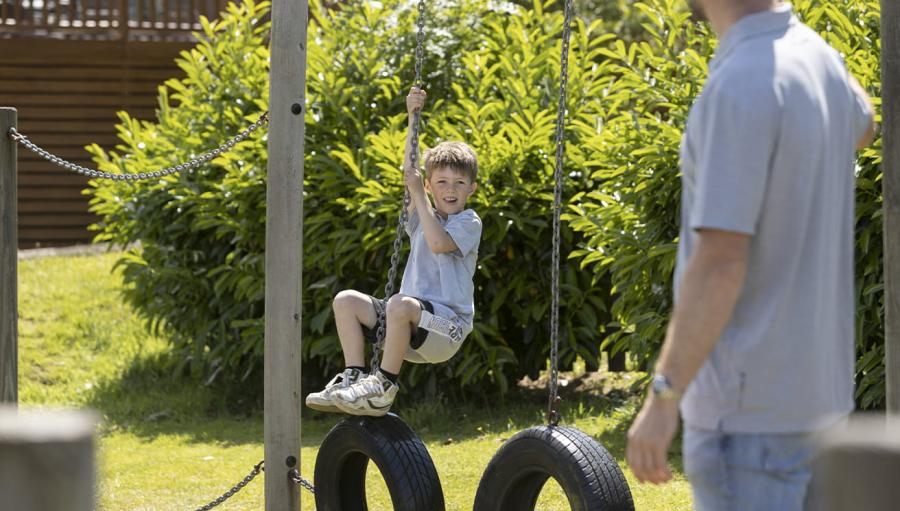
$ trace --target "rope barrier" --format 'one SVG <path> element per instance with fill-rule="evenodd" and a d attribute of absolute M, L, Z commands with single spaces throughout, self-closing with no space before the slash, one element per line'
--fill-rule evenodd
<path fill-rule="evenodd" d="M 208 511 L 220 505 L 235 495 L 264 470 L 264 459 L 254 466 L 250 473 L 239 482 L 226 492 L 214 500 L 203 506 L 196 509 L 195 511 Z M 290 480 L 315 495 L 315 488 L 311 483 L 300 475 L 298 469 L 292 469 L 287 473 Z"/>
<path fill-rule="evenodd" d="M 232 497 L 253 480 L 263 470 L 264 460 L 257 463 L 248 475 L 222 495 L 209 503 L 195 510 L 196 511 L 207 511 L 218 506 Z"/>
<path fill-rule="evenodd" d="M 233 148 L 236 144 L 242 141 L 268 121 L 268 112 L 264 112 L 257 121 L 250 125 L 244 130 L 218 147 L 184 163 L 172 166 L 158 171 L 133 174 L 120 174 L 100 171 L 87 168 L 68 161 L 49 152 L 28 139 L 28 137 L 18 132 L 15 127 L 10 128 L 8 135 L 13 140 L 48 161 L 74 172 L 92 178 L 119 181 L 133 181 L 155 179 L 188 170 L 193 170 Z"/>

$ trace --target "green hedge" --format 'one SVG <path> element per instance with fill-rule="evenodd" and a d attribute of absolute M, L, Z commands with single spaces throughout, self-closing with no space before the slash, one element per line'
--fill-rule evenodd
<path fill-rule="evenodd" d="M 485 220 L 476 285 L 476 330 L 460 355 L 447 365 L 411 368 L 405 377 L 409 387 L 431 393 L 502 392 L 521 374 L 535 375 L 545 366 L 548 347 L 549 268 L 554 106 L 558 83 L 561 14 L 545 12 L 539 2 L 529 10 L 507 5 L 494 12 L 483 0 L 443 6 L 429 14 L 426 80 L 430 99 L 424 118 L 423 146 L 430 146 L 445 138 L 466 139 L 480 155 L 481 187 L 470 203 Z M 340 366 L 340 350 L 332 323 L 331 298 L 344 287 L 381 294 L 402 190 L 401 171 L 405 92 L 412 81 L 413 15 L 404 1 L 392 0 L 377 7 L 363 1 L 331 12 L 313 3 L 314 20 L 309 29 L 305 196 L 303 355 L 313 373 L 323 377 Z M 241 380 L 258 376 L 262 359 L 263 267 L 266 155 L 263 131 L 198 171 L 148 184 L 94 182 L 92 210 L 102 216 L 97 240 L 141 243 L 120 261 L 129 287 L 125 298 L 157 328 L 169 334 L 182 361 L 198 376 Z M 265 45 L 267 4 L 232 5 L 222 20 L 206 25 L 201 44 L 178 60 L 188 77 L 169 81 L 161 90 L 157 122 L 138 122 L 122 113 L 120 129 L 122 143 L 111 153 L 91 148 L 102 170 L 135 172 L 191 157 L 240 130 L 266 107 L 267 52 Z M 579 355 L 596 366 L 600 334 L 609 319 L 603 301 L 609 290 L 592 282 L 593 276 L 569 266 L 564 269 L 563 364 L 571 364 Z M 599 48 L 606 42 L 597 23 L 575 30 L 572 55 L 570 108 L 579 113 L 595 103 Z M 564 254 L 581 239 L 564 228 Z M 572 173 L 572 184 L 583 189 L 588 176 Z M 574 160 L 587 158 L 575 142 L 569 148 Z"/>
<path fill-rule="evenodd" d="M 675 262 L 680 202 L 678 147 L 688 110 L 708 74 L 706 64 L 716 48 L 709 26 L 690 23 L 681 0 L 648 0 L 634 5 L 645 14 L 645 36 L 641 42 L 616 41 L 604 55 L 609 58 L 606 94 L 600 100 L 604 105 L 603 132 L 590 136 L 587 128 L 583 130 L 593 159 L 586 163 L 595 182 L 588 193 L 575 197 L 568 219 L 574 229 L 584 235 L 588 242 L 573 255 L 599 278 L 608 278 L 614 283 L 612 311 L 620 330 L 609 336 L 609 341 L 645 363 L 657 355 L 672 306 L 671 278 Z M 859 304 L 857 317 L 858 399 L 862 407 L 880 406 L 884 403 L 883 318 L 880 159 L 881 137 L 870 148 L 860 152 L 858 164 L 856 227 L 856 287 Z M 798 16 L 845 56 L 849 68 L 880 105 L 879 2 L 875 0 L 847 0 L 839 2 L 800 0 L 793 3 Z"/>
<path fill-rule="evenodd" d="M 567 208 L 563 230 L 563 253 L 571 256 L 563 268 L 562 355 L 564 366 L 580 357 L 595 366 L 602 341 L 644 363 L 655 357 L 670 311 L 679 201 L 678 145 L 688 109 L 703 84 L 716 42 L 707 27 L 690 23 L 682 0 L 648 0 L 629 6 L 621 16 L 577 23 L 571 48 L 567 135 Z M 421 392 L 448 394 L 505 391 L 514 379 L 545 368 L 548 349 L 549 267 L 554 123 L 562 16 L 555 2 L 535 2 L 528 7 L 471 0 L 430 6 L 425 70 L 429 100 L 423 120 L 423 147 L 448 139 L 465 139 L 479 153 L 481 186 L 470 202 L 485 222 L 476 281 L 476 329 L 460 354 L 445 365 L 409 368 L 404 377 L 408 387 Z M 347 288 L 382 293 L 402 188 L 400 165 L 405 124 L 404 95 L 412 81 L 415 9 L 399 0 L 376 3 L 358 2 L 329 11 L 314 1 L 308 51 L 303 325 L 305 376 L 325 377 L 341 364 L 330 304 L 335 292 Z M 166 330 L 184 367 L 209 380 L 226 375 L 229 382 L 258 378 L 262 359 L 263 267 L 265 203 L 265 129 L 198 171 L 149 184 L 95 183 L 92 209 L 102 216 L 97 240 L 141 244 L 120 260 L 129 287 L 125 297 L 157 329 Z M 162 86 L 157 122 L 139 122 L 123 114 L 119 128 L 122 142 L 114 153 L 91 148 L 102 170 L 134 172 L 190 158 L 239 131 L 267 106 L 267 3 L 231 5 L 220 21 L 206 24 L 201 43 L 178 60 L 188 77 Z M 883 403 L 883 361 L 879 142 L 860 154 L 857 207 L 859 396 L 864 407 Z M 846 55 L 849 67 L 876 98 L 880 95 L 877 0 L 833 2 L 801 0 L 795 4 L 798 14 Z M 589 19 L 609 13 L 617 3 L 586 2 Z"/>

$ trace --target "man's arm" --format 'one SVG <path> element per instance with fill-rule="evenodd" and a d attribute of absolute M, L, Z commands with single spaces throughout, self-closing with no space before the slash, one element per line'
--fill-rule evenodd
<path fill-rule="evenodd" d="M 667 376 L 677 390 L 683 391 L 699 370 L 714 347 L 731 317 L 746 276 L 750 239 L 750 235 L 714 230 L 701 230 L 698 234 L 697 246 L 689 261 L 682 280 L 679 296 L 656 369 L 657 373 Z"/>
<path fill-rule="evenodd" d="M 667 330 L 666 338 L 656 368 L 657 374 L 665 375 L 677 391 L 683 392 L 714 348 L 732 314 L 742 289 L 747 270 L 750 235 L 716 230 L 699 230 L 696 248 L 689 260 L 680 286 L 677 304 Z M 639 481 L 664 483 L 672 477 L 666 465 L 667 452 L 678 426 L 678 404 L 676 399 L 664 400 L 650 394 L 629 431 L 627 453 L 628 462 Z"/>
<path fill-rule="evenodd" d="M 857 149 L 863 149 L 870 145 L 874 141 L 875 135 L 875 126 L 873 117 L 870 113 L 867 129 L 857 143 Z M 873 106 L 870 97 L 858 81 L 853 75 L 849 75 L 849 81 L 851 88 L 855 94 L 869 106 L 869 112 L 873 111 Z"/>

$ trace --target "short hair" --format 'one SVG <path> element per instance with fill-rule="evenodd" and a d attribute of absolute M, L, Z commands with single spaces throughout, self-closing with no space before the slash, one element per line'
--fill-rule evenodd
<path fill-rule="evenodd" d="M 430 175 L 433 169 L 445 167 L 449 168 L 464 175 L 469 178 L 472 182 L 476 181 L 478 168 L 477 157 L 473 149 L 463 142 L 455 141 L 444 141 L 425 152 L 424 160 L 426 175 Z"/>

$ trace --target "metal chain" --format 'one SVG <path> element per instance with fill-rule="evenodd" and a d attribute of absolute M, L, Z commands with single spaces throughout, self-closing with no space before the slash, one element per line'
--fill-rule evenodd
<path fill-rule="evenodd" d="M 393 295 L 395 282 L 399 267 L 404 227 L 408 220 L 408 209 L 410 201 L 409 190 L 404 185 L 404 193 L 401 210 L 393 244 L 393 251 L 385 289 L 385 301 Z M 422 74 L 424 59 L 424 26 L 426 13 L 424 0 L 419 0 L 418 9 L 415 60 L 415 76 L 414 83 L 416 87 L 422 89 Z M 378 368 L 380 355 L 384 342 L 386 331 L 386 314 L 379 315 L 376 336 L 377 341 L 374 345 L 370 372 L 374 373 Z M 414 167 L 418 167 L 419 133 L 420 111 L 415 111 L 413 118 L 410 164 Z"/>
<path fill-rule="evenodd" d="M 268 121 L 268 112 L 264 112 L 259 119 L 244 130 L 218 147 L 190 160 L 186 163 L 175 165 L 158 171 L 133 174 L 123 174 L 104 172 L 91 169 L 75 164 L 50 153 L 31 141 L 24 135 L 18 132 L 14 127 L 9 130 L 8 134 L 12 139 L 48 161 L 74 172 L 93 178 L 120 181 L 135 181 L 149 179 L 155 179 L 180 172 L 197 168 L 231 149 L 238 143 L 244 140 L 252 133 Z"/>
<path fill-rule="evenodd" d="M 290 480 L 296 484 L 299 484 L 303 488 L 314 494 L 316 493 L 315 486 L 306 479 L 302 477 L 296 468 L 289 471 L 289 476 Z"/>
<path fill-rule="evenodd" d="M 230 498 L 241 490 L 263 470 L 264 460 L 256 464 L 249 474 L 241 481 L 234 486 L 225 493 L 216 499 L 202 507 L 196 509 L 195 511 L 207 511 L 218 506 Z"/>
<path fill-rule="evenodd" d="M 559 298 L 560 250 L 560 221 L 563 183 L 564 133 L 566 94 L 568 75 L 568 64 L 569 44 L 573 11 L 572 0 L 566 0 L 565 4 L 561 62 L 559 97 L 556 124 L 556 165 L 554 175 L 555 181 L 553 215 L 552 292 L 551 321 L 551 346 L 550 355 L 551 373 L 549 381 L 550 390 L 548 408 L 548 421 L 550 425 L 557 425 L 561 417 L 557 409 L 560 400 L 558 395 L 559 359 Z"/>

